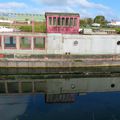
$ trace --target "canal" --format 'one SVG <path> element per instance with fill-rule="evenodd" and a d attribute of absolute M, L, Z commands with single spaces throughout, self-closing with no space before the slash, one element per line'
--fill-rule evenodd
<path fill-rule="evenodd" d="M 73 120 L 119 120 L 120 118 L 120 93 L 118 92 L 112 92 L 110 93 L 92 93 L 85 95 L 79 96 L 81 95 L 76 94 L 75 97 L 75 102 L 71 103 L 50 103 L 52 104 L 45 103 L 44 94 L 25 95 L 21 95 L 11 96 L 12 95 L 4 96 L 0 96 L 0 120 L 51 120 L 55 119 L 60 120 L 66 119 Z"/>
<path fill-rule="evenodd" d="M 86 74 L 89 76 L 79 76 L 60 78 L 52 78 L 30 79 L 26 77 L 15 77 L 17 78 L 13 80 L 12 81 L 13 77 L 12 75 L 11 79 L 7 79 L 3 80 L 3 76 L 2 75 L 2 80 L 0 82 L 0 120 L 51 120 L 55 119 L 60 120 L 68 120 L 66 119 L 73 120 L 120 120 L 120 79 L 119 74 L 112 75 L 100 76 L 96 75 L 94 77 L 92 73 L 91 75 Z M 7 87 L 7 93 L 5 89 L 6 89 Z M 10 78 L 9 75 L 8 78 Z"/>

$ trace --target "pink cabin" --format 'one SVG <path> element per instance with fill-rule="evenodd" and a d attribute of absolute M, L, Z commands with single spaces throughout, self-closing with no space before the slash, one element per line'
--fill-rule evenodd
<path fill-rule="evenodd" d="M 56 33 L 71 34 L 78 34 L 79 32 L 79 23 L 80 17 L 78 13 L 56 13 L 46 12 L 45 14 L 46 18 L 47 32 L 48 33 Z"/>

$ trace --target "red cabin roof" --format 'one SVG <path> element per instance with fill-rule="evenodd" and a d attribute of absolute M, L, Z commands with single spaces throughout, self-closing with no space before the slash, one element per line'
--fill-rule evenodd
<path fill-rule="evenodd" d="M 78 16 L 79 18 L 79 13 L 63 13 L 51 12 L 47 12 L 46 11 L 45 16 L 51 16 L 49 15 L 53 16 L 55 15 L 64 16 Z"/>

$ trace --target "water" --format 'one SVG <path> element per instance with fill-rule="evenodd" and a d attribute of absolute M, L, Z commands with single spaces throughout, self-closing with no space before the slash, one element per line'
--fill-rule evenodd
<path fill-rule="evenodd" d="M 85 95 L 81 95 L 75 94 L 75 102 L 71 103 L 53 103 L 51 104 L 45 103 L 44 94 L 24 95 L 16 95 L 0 96 L 0 120 L 68 120 L 66 119 L 71 120 L 120 120 L 120 93 L 118 92 L 110 92 L 108 93 L 90 93 Z"/>

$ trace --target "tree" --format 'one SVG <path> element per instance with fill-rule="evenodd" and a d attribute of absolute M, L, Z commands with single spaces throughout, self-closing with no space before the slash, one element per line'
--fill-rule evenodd
<path fill-rule="evenodd" d="M 86 20 L 88 25 L 91 25 L 93 23 L 93 19 L 91 18 L 87 18 Z"/>
<path fill-rule="evenodd" d="M 85 18 L 80 20 L 80 25 L 83 26 L 91 26 L 92 22 L 93 24 L 93 19 L 91 18 Z"/>
<path fill-rule="evenodd" d="M 85 25 L 86 27 L 86 23 L 84 19 L 80 19 L 80 26 L 84 27 Z"/>
<path fill-rule="evenodd" d="M 104 16 L 100 15 L 98 17 L 97 15 L 94 19 L 94 23 L 98 23 L 102 25 L 105 25 L 107 21 L 106 20 Z"/>

